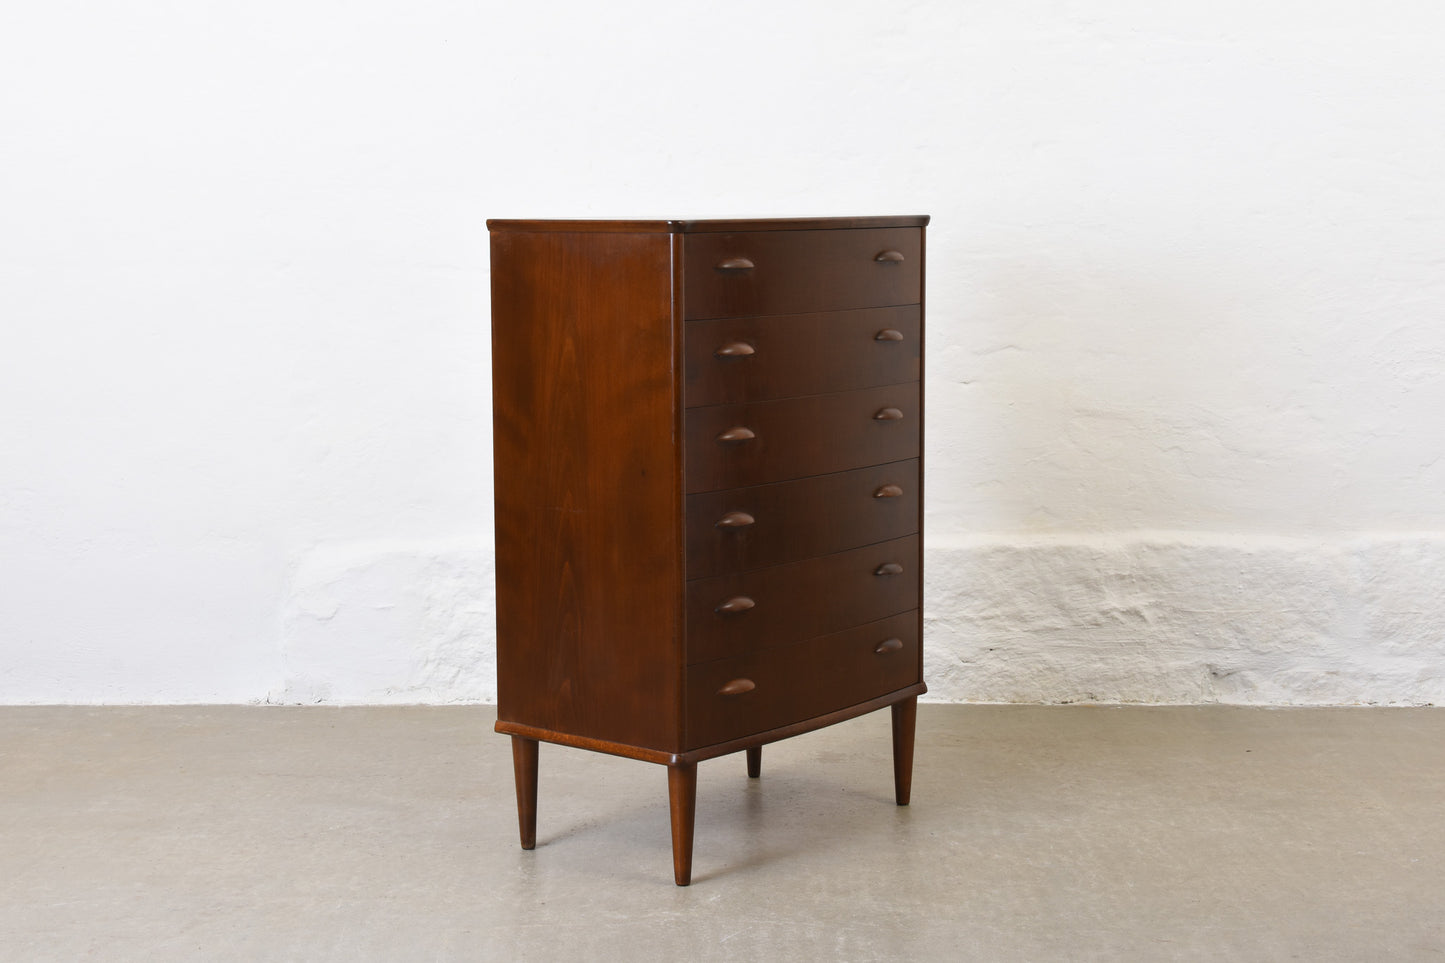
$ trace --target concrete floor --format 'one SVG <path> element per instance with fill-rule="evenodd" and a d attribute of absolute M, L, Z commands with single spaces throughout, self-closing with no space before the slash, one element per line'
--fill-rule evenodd
<path fill-rule="evenodd" d="M 927 706 L 921 707 L 912 807 L 893 806 L 886 711 L 764 749 L 762 780 L 747 780 L 741 754 L 701 764 L 693 887 L 672 885 L 664 769 L 650 764 L 543 746 L 537 850 L 518 849 L 508 739 L 491 734 L 491 708 L 0 708 L 0 959 L 11 960 L 832 960 L 1436 960 L 1445 955 L 1445 710 Z"/>

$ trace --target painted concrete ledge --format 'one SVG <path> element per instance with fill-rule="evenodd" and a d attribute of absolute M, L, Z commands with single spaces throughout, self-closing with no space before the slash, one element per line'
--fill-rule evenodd
<path fill-rule="evenodd" d="M 930 697 L 942 701 L 1283 705 L 1420 705 L 1445 703 L 1445 533 L 1363 534 L 1344 540 L 1229 536 L 1190 532 L 1141 532 L 1122 537 L 1094 536 L 974 539 L 928 545 L 925 619 Z"/>
<path fill-rule="evenodd" d="M 1445 533 L 1361 535 L 1343 540 L 1230 536 L 1190 532 L 1139 532 L 1124 536 L 989 536 L 928 542 L 925 620 L 929 701 L 970 702 L 1294 705 L 1445 705 Z M 264 700 L 282 703 L 438 703 L 495 701 L 493 563 L 488 543 L 372 542 L 323 546 L 296 565 L 283 614 L 281 683 Z"/>

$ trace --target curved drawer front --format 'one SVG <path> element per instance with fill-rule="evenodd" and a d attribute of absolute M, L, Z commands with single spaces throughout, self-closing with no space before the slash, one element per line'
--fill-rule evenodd
<path fill-rule="evenodd" d="M 688 664 L 695 664 L 809 639 L 919 607 L 919 537 L 913 535 L 861 548 L 744 573 L 695 580 L 687 583 L 686 622 Z"/>
<path fill-rule="evenodd" d="M 915 459 L 780 483 L 689 495 L 686 501 L 687 579 L 751 570 L 831 553 L 905 536 L 918 530 L 919 461 Z"/>
<path fill-rule="evenodd" d="M 685 454 L 685 486 L 688 493 L 721 490 L 821 474 L 918 457 L 920 440 L 919 385 L 915 383 L 751 404 L 721 405 L 689 409 L 686 413 Z"/>
<path fill-rule="evenodd" d="M 916 610 L 785 647 L 688 667 L 685 741 L 689 748 L 699 748 L 809 719 L 887 694 L 919 681 L 919 618 Z"/>
<path fill-rule="evenodd" d="M 686 368 L 684 398 L 687 407 L 736 402 L 751 402 L 918 381 L 920 376 L 920 305 L 771 317 L 756 317 L 690 322 L 685 329 Z"/>
<path fill-rule="evenodd" d="M 920 303 L 922 232 L 917 228 L 688 234 L 684 236 L 685 318 L 698 319 L 813 312 Z"/>

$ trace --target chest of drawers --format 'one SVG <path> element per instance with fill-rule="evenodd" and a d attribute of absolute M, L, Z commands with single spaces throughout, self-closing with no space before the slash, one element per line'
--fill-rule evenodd
<path fill-rule="evenodd" d="M 923 216 L 752 221 L 491 221 L 499 732 L 512 737 L 522 847 L 535 845 L 538 741 L 617 754 L 667 767 L 676 884 L 690 882 L 698 762 L 745 750 L 749 776 L 759 776 L 762 745 L 885 707 L 892 709 L 895 792 L 899 806 L 909 801 L 915 707 L 922 683 L 921 612 Z"/>

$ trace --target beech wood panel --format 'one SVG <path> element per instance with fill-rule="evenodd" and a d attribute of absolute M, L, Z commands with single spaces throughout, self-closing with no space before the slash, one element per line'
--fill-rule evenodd
<path fill-rule="evenodd" d="M 685 318 L 693 319 L 805 313 L 919 303 L 921 299 L 921 228 L 883 228 L 875 229 L 812 231 L 758 231 L 727 233 L 687 234 L 684 239 Z M 720 265 L 741 259 L 752 264 L 750 268 L 723 269 Z M 887 251 L 901 256 L 901 261 L 876 259 Z"/>
<path fill-rule="evenodd" d="M 687 652 L 689 665 L 796 642 L 916 608 L 919 586 L 917 534 L 839 553 L 748 572 L 695 580 L 687 583 Z M 899 565 L 898 574 L 878 574 L 882 566 Z M 748 600 L 752 605 L 738 604 L 718 610 L 732 600 Z"/>
<path fill-rule="evenodd" d="M 674 433 L 679 396 L 675 381 L 670 238 L 666 235 L 507 233 L 492 234 L 494 404 L 499 720 L 674 752 L 680 741 L 681 480 Z"/>
<path fill-rule="evenodd" d="M 686 502 L 687 577 L 691 579 L 761 568 L 901 537 L 918 531 L 919 460 L 915 459 L 780 483 L 689 495 Z M 723 524 L 737 514 L 753 520 L 745 525 Z"/>
<path fill-rule="evenodd" d="M 691 750 L 770 729 L 860 703 L 919 681 L 916 669 L 919 641 L 919 614 L 913 611 L 786 646 L 693 666 L 688 669 L 686 742 Z M 753 684 L 737 695 L 718 694 L 740 681 Z"/>
<path fill-rule="evenodd" d="M 774 401 L 693 408 L 686 411 L 685 465 L 688 493 L 734 488 L 838 471 L 918 457 L 920 435 L 918 383 L 914 383 Z M 753 436 L 738 435 L 741 440 L 718 440 L 734 428 L 744 429 Z"/>
<path fill-rule="evenodd" d="M 738 318 L 688 322 L 685 333 L 686 364 L 684 398 L 688 407 L 725 403 L 766 400 L 917 381 L 920 377 L 921 305 L 908 305 L 873 309 L 779 316 Z"/>

